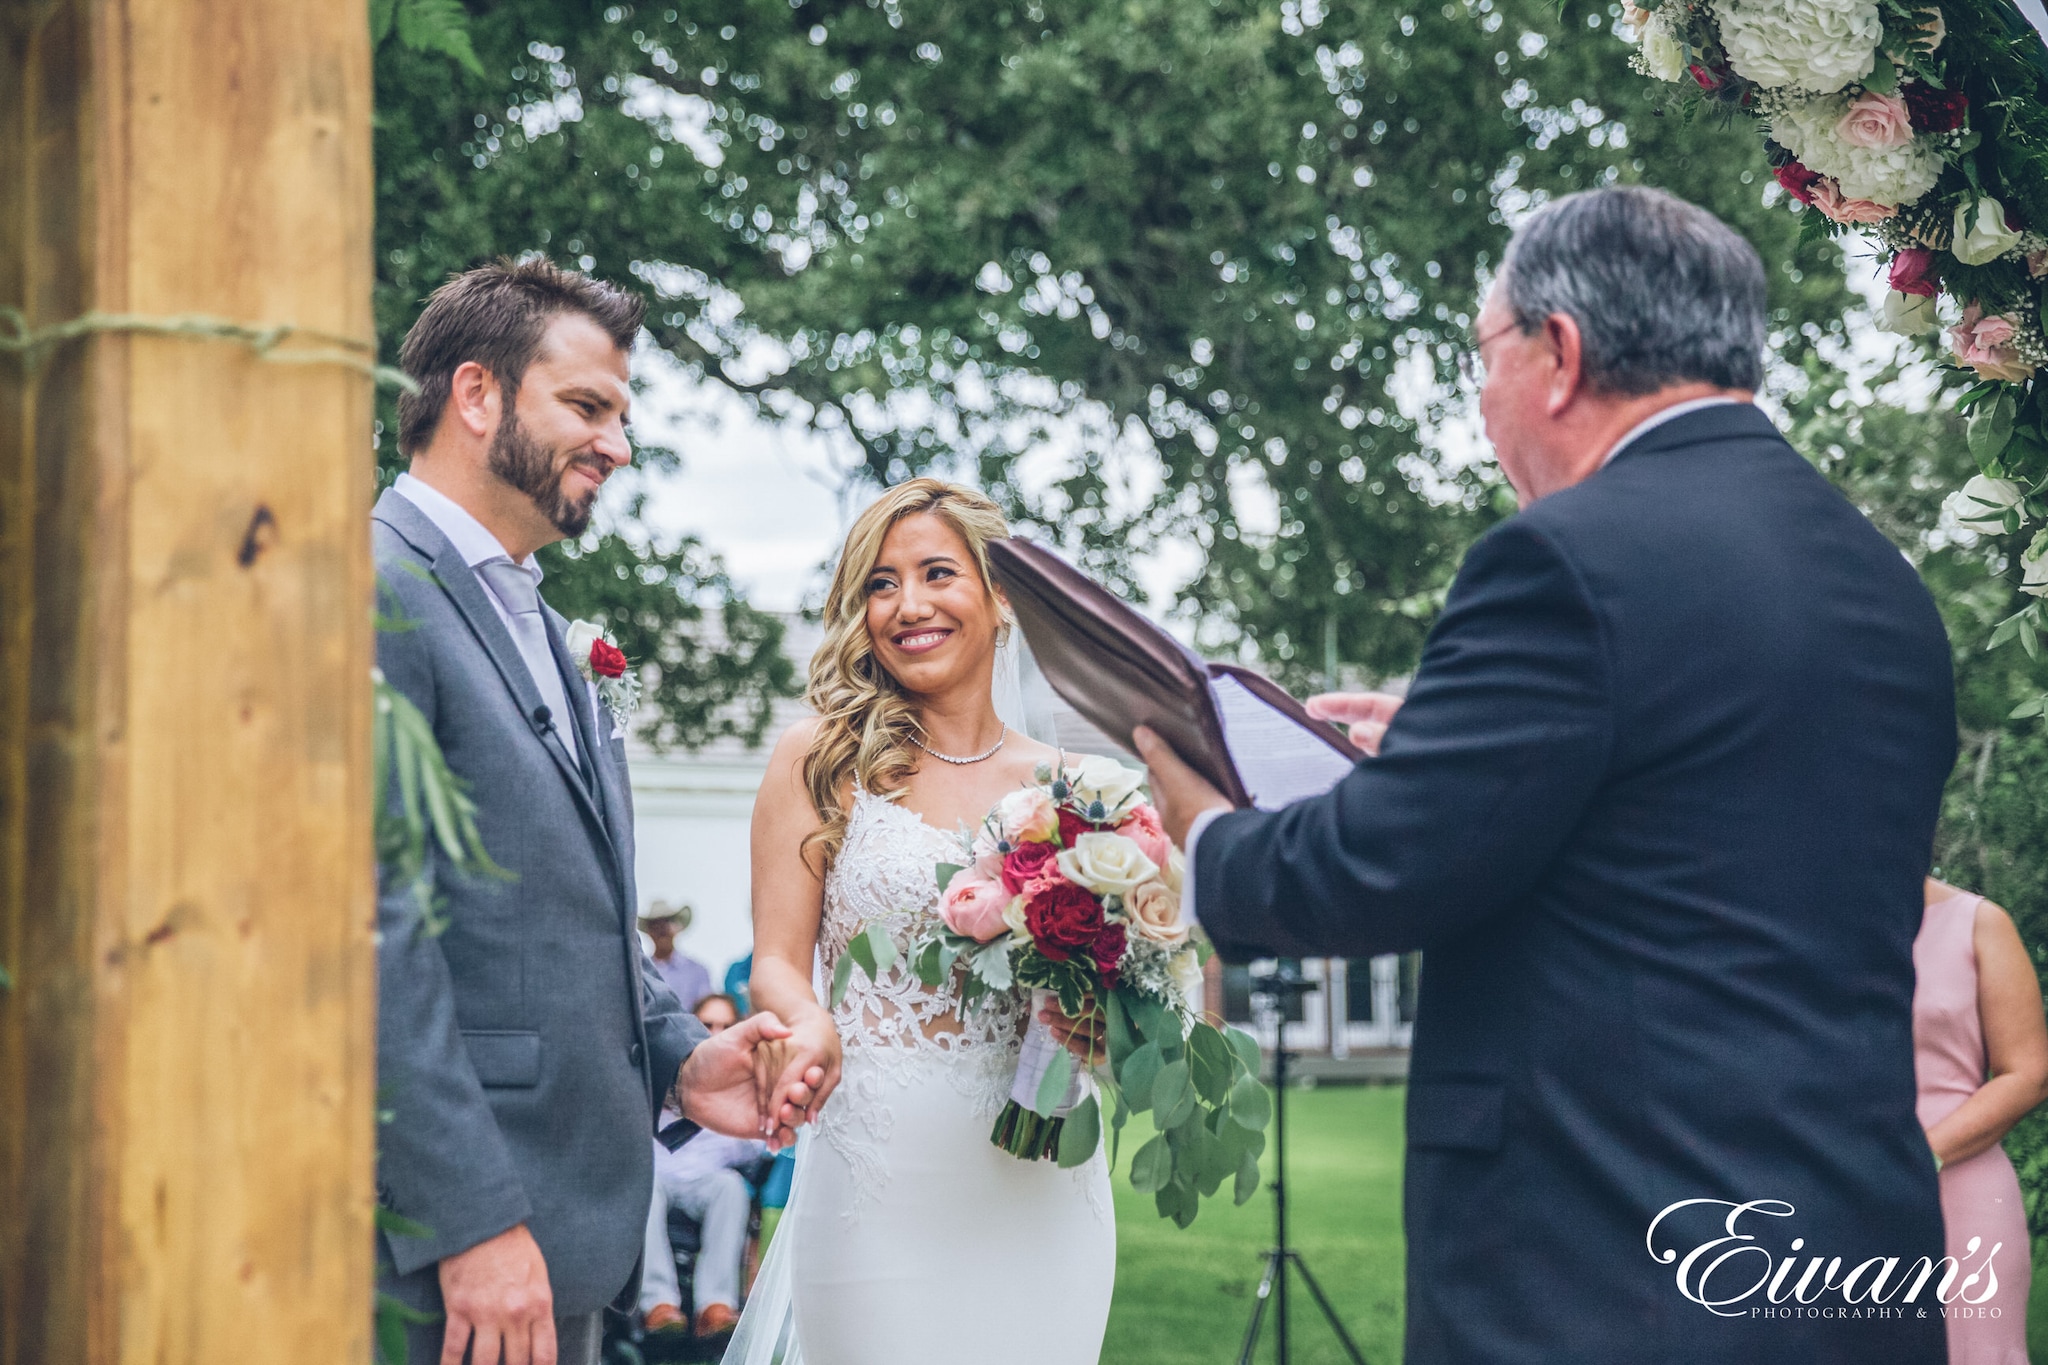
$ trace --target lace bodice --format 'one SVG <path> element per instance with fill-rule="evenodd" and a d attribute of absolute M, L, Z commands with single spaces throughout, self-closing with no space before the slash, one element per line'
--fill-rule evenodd
<path fill-rule="evenodd" d="M 963 839 L 936 828 L 902 806 L 857 787 L 844 842 L 826 877 L 819 943 L 824 978 L 829 981 L 851 938 L 876 923 L 885 926 L 898 951 L 898 962 L 875 982 L 856 966 L 835 1018 L 844 1048 L 890 1048 L 951 1053 L 990 1047 L 1016 1055 L 1026 1012 L 1026 996 L 1021 990 L 984 998 L 974 1011 L 962 1015 L 958 973 L 937 989 L 925 987 L 908 966 L 911 941 L 937 926 L 938 893 L 935 868 L 944 861 L 965 862 Z"/>
<path fill-rule="evenodd" d="M 890 1180 L 889 1149 L 898 1114 L 891 1090 L 940 1073 L 983 1132 L 997 1117 L 1013 1082 L 1029 1011 L 1030 992 L 1020 988 L 984 996 L 970 1013 L 961 1012 L 960 973 L 936 989 L 923 986 L 907 962 L 909 944 L 938 923 L 937 865 L 966 860 L 965 841 L 927 823 L 910 810 L 856 786 L 846 837 L 826 877 L 819 944 L 824 980 L 828 981 L 854 935 L 879 922 L 898 949 L 898 961 L 875 982 L 857 966 L 834 1017 L 843 1048 L 842 1081 L 816 1121 L 817 1136 L 837 1150 L 854 1176 L 854 1192 L 838 1215 L 851 1221 L 883 1194 Z M 1102 1223 L 1110 1222 L 1106 1172 L 1100 1152 L 1093 1163 L 1066 1173 Z"/>

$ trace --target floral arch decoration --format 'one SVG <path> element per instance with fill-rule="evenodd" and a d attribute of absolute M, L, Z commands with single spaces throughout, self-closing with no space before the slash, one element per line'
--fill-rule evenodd
<path fill-rule="evenodd" d="M 1970 377 L 1958 400 L 1968 419 L 1968 444 L 1981 472 L 1948 499 L 1959 523 L 1978 534 L 2014 536 L 2029 524 L 2048 521 L 2048 331 L 2048 17 L 2031 21 L 2009 0 L 1623 0 L 1636 70 L 1679 86 L 1691 112 L 1720 111 L 1756 118 L 1776 177 L 1803 222 L 1807 239 L 1862 228 L 1887 252 L 1882 326 L 1909 336 L 1943 331 L 1948 364 Z M 2048 525 L 2043 525 L 2018 556 L 2021 589 L 2035 599 L 1996 629 L 1994 646 L 2015 638 L 2035 657 L 2048 627 Z M 2014 716 L 2044 714 L 2045 696 L 2023 704 Z"/>

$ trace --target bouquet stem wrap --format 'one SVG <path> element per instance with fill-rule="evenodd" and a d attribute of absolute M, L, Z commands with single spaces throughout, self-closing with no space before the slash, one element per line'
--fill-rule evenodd
<path fill-rule="evenodd" d="M 1041 987 L 1032 991 L 1030 1017 L 1009 1099 L 997 1120 L 990 1139 L 1005 1151 L 1030 1161 L 1054 1156 L 1065 1117 L 1081 1099 L 1084 1085 L 1081 1068 L 1071 1066 L 1065 1092 L 1048 1113 L 1040 1111 L 1040 1091 L 1049 1072 L 1066 1051 L 1039 1014 L 1057 1001 L 1056 993 Z"/>

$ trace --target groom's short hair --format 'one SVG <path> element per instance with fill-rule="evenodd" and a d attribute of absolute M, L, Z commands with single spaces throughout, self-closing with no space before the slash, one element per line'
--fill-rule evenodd
<path fill-rule="evenodd" d="M 536 257 L 504 259 L 453 276 L 433 293 L 400 347 L 399 364 L 420 390 L 399 396 L 397 447 L 409 455 L 430 442 L 450 395 L 453 374 L 462 364 L 474 361 L 495 376 L 510 402 L 526 370 L 538 355 L 548 326 L 560 314 L 586 315 L 622 350 L 631 350 L 645 314 L 643 300 L 607 282 Z"/>
<path fill-rule="evenodd" d="M 1640 396 L 1673 384 L 1697 382 L 1753 391 L 1761 386 L 1766 316 L 1766 274 L 1753 246 L 1714 214 L 1665 192 L 1639 185 L 1583 191 L 1558 199 L 1532 214 L 1515 232 L 1503 260 L 1500 284 L 1517 325 L 1532 333 L 1552 314 L 1570 315 L 1580 328 L 1583 374 L 1594 392 Z"/>

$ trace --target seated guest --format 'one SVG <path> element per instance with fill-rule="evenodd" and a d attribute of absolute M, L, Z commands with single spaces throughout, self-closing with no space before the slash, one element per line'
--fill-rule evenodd
<path fill-rule="evenodd" d="M 1999 1307 L 1999 1314 L 1947 1312 L 1946 1320 L 1950 1365 L 2027 1365 L 2027 1303 L 2031 1278 L 2029 1234 L 2019 1183 L 2000 1141 L 2019 1120 L 2048 1096 L 2048 1024 L 2044 1024 L 2041 990 L 2032 961 L 2007 912 L 1984 898 L 1929 878 L 1925 884 L 1925 917 L 1912 949 L 1917 981 L 1912 1005 L 1919 1115 L 1937 1163 L 1948 1254 L 1972 1272 L 1991 1264 L 1997 1290 L 1972 1285 L 1963 1302 Z"/>
<path fill-rule="evenodd" d="M 695 1333 L 702 1337 L 730 1330 L 737 1320 L 742 1263 L 749 1229 L 752 1192 L 739 1171 L 768 1152 L 761 1140 L 730 1137 L 707 1130 L 698 1132 L 672 1154 L 656 1142 L 655 1183 L 647 1224 L 640 1306 L 648 1331 L 680 1328 L 684 1323 L 680 1290 L 667 1231 L 668 1211 L 677 1207 L 701 1227 L 693 1284 Z M 739 1012 L 730 996 L 710 993 L 696 1004 L 695 1014 L 713 1035 L 739 1022 Z M 673 1122 L 680 1116 L 664 1111 L 660 1127 Z"/>
<path fill-rule="evenodd" d="M 639 919 L 639 926 L 653 944 L 649 957 L 657 975 L 674 993 L 686 1009 L 694 1009 L 697 1003 L 712 993 L 710 970 L 702 963 L 682 952 L 675 946 L 677 936 L 689 927 L 693 913 L 691 906 L 672 907 L 667 901 L 656 899 Z"/>

